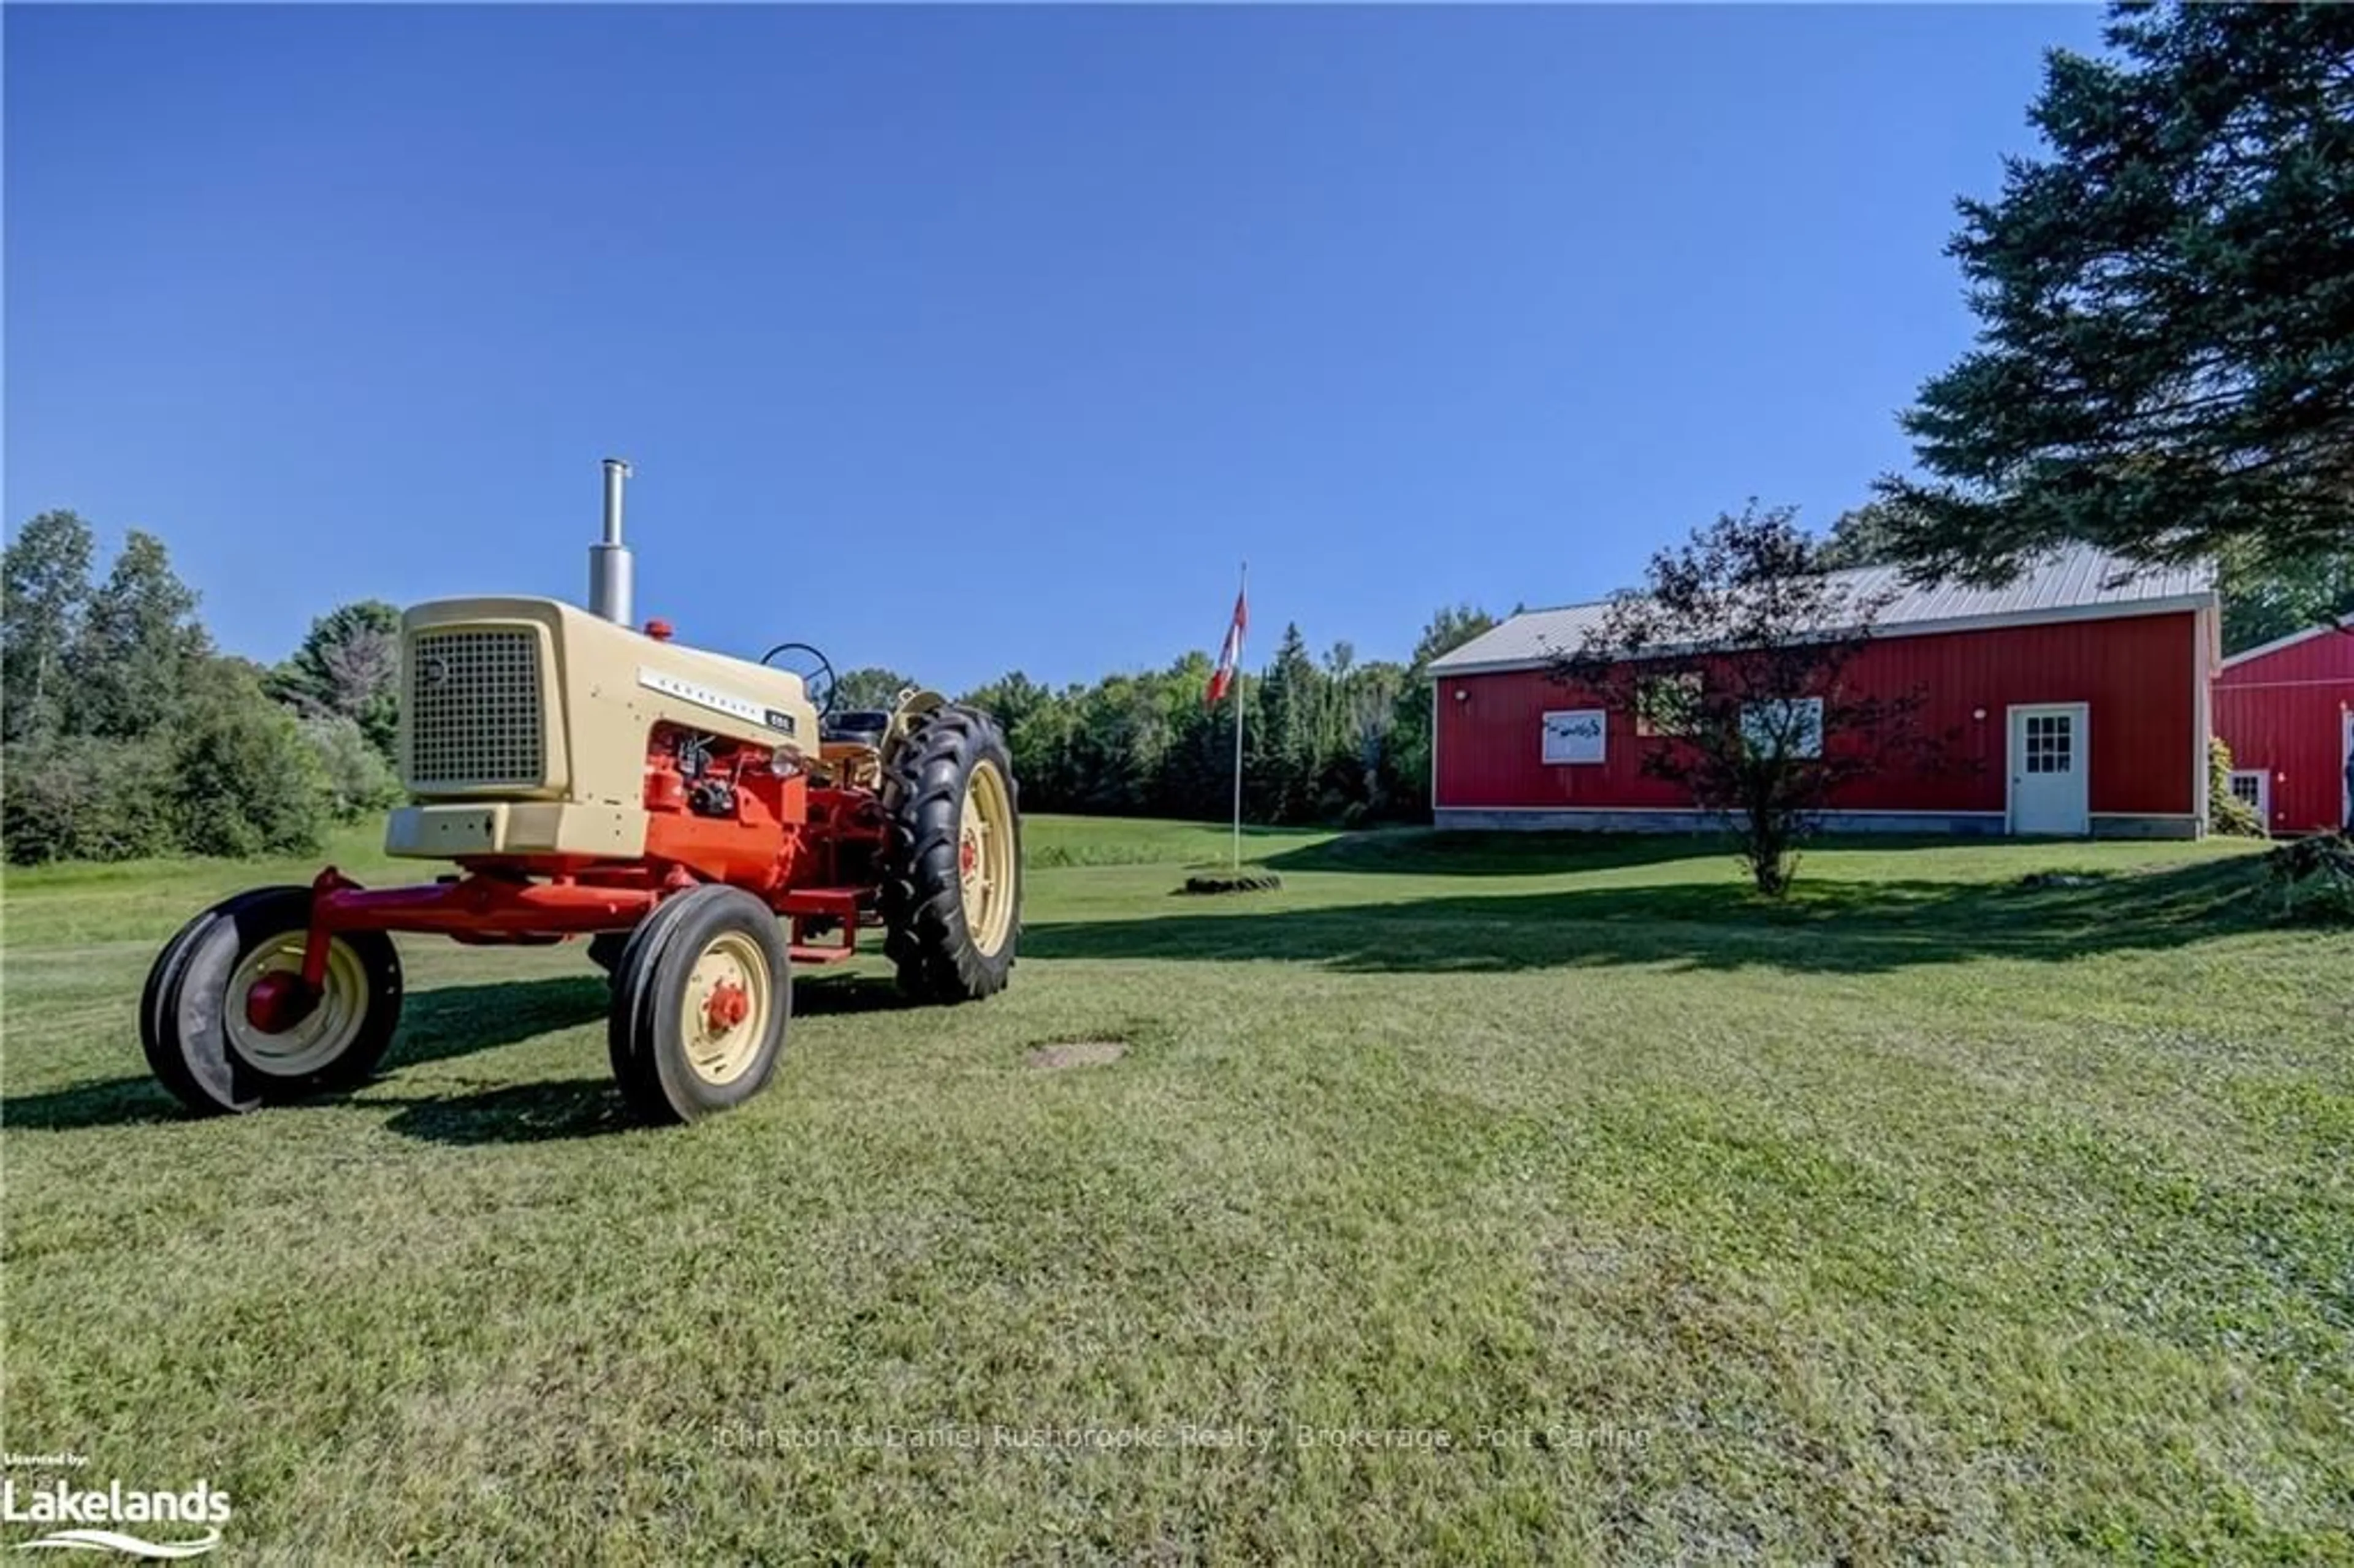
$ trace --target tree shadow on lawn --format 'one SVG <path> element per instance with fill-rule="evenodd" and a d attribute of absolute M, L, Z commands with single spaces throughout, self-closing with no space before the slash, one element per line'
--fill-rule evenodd
<path fill-rule="evenodd" d="M 2221 861 L 2097 877 L 2075 886 L 1924 882 L 1803 882 L 1785 905 L 1766 904 L 1734 884 L 1646 885 L 1485 896 L 1475 895 L 1331 907 L 1047 925 L 1024 930 L 1023 954 L 1044 959 L 1282 959 L 1363 973 L 1482 972 L 1635 964 L 1714 970 L 1766 966 L 1797 972 L 1866 973 L 1983 957 L 2053 959 L 2105 951 L 2168 948 L 2264 923 L 2258 869 L 2245 862 Z"/>
<path fill-rule="evenodd" d="M 1458 876 L 1529 876 L 1661 864 L 1700 857 L 1734 859 L 1734 840 L 1723 832 L 1710 831 L 1671 833 L 1476 831 L 1390 828 L 1346 833 L 1250 860 L 1275 871 Z M 1902 847 L 1893 840 L 1872 847 Z"/>

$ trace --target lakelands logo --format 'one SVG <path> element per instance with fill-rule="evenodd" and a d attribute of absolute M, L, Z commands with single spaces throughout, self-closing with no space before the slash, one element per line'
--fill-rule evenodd
<path fill-rule="evenodd" d="M 61 1480 L 27 1488 L 12 1479 L 0 1479 L 0 1520 L 13 1525 L 60 1526 L 36 1539 L 16 1543 L 16 1550 L 109 1551 L 152 1561 L 196 1557 L 214 1551 L 223 1540 L 220 1527 L 231 1517 L 230 1496 L 201 1479 L 181 1491 L 128 1489 L 117 1479 L 105 1489 L 72 1487 Z M 147 1538 L 156 1524 L 211 1526 L 197 1537 L 161 1541 Z M 123 1524 L 142 1527 L 136 1531 L 114 1528 Z"/>

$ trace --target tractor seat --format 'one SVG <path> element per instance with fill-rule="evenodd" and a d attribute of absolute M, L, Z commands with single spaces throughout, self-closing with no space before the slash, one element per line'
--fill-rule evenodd
<path fill-rule="evenodd" d="M 835 714 L 821 722 L 821 742 L 863 745 L 880 748 L 889 727 L 892 715 L 885 710 L 850 710 Z"/>

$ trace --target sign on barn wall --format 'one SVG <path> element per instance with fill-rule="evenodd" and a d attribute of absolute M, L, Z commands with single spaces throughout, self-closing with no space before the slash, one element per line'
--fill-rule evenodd
<path fill-rule="evenodd" d="M 1605 759 L 1605 712 L 1599 709 L 1551 711 L 1543 714 L 1542 760 L 1547 764 L 1601 764 Z"/>

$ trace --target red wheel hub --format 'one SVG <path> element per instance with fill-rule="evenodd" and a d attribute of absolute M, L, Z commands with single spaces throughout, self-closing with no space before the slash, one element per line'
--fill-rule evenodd
<path fill-rule="evenodd" d="M 744 986 L 732 981 L 724 981 L 715 986 L 706 1004 L 706 1018 L 713 1030 L 723 1031 L 742 1023 L 749 1012 L 748 996 Z"/>
<path fill-rule="evenodd" d="M 978 868 L 980 857 L 978 843 L 974 838 L 969 835 L 961 840 L 960 849 L 960 866 L 961 874 L 968 877 L 975 874 Z"/>
<path fill-rule="evenodd" d="M 304 983 L 299 971 L 285 970 L 268 973 L 254 980 L 245 998 L 246 1019 L 255 1028 L 268 1033 L 281 1033 L 294 1027 L 309 1015 L 319 1001 L 318 993 Z"/>

